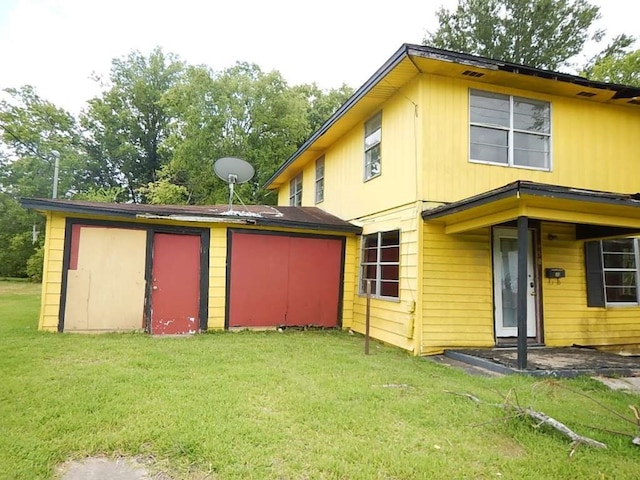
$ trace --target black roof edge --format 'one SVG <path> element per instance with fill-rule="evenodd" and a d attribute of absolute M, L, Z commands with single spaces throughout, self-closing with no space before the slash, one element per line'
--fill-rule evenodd
<path fill-rule="evenodd" d="M 403 44 L 361 87 L 356 90 L 353 95 L 330 116 L 320 128 L 299 147 L 297 151 L 286 160 L 262 186 L 266 188 L 313 143 L 320 137 L 338 120 L 356 103 L 363 97 L 407 55 L 409 44 Z"/>
<path fill-rule="evenodd" d="M 502 199 L 523 194 L 544 197 L 560 198 L 572 200 L 580 200 L 598 203 L 604 203 L 625 206 L 640 207 L 640 194 L 625 194 L 568 187 L 554 185 L 521 180 L 506 185 L 462 200 L 441 205 L 432 209 L 424 210 L 421 215 L 424 220 L 430 220 L 463 211 L 474 206 L 479 206 Z"/>
<path fill-rule="evenodd" d="M 237 217 L 222 215 L 201 215 L 202 217 L 220 220 L 228 219 L 230 223 L 237 223 L 244 220 L 247 225 L 266 226 L 323 231 L 329 231 L 358 234 L 362 234 L 362 227 L 346 222 L 342 225 L 334 224 L 314 223 L 286 220 L 276 220 L 267 218 L 249 217 Z M 19 198 L 20 203 L 24 208 L 36 210 L 50 210 L 67 213 L 93 215 L 97 214 L 120 218 L 136 219 L 141 217 L 139 212 L 114 209 L 107 210 L 85 205 L 58 203 L 49 199 L 27 198 Z M 170 220 L 172 215 L 197 217 L 197 214 L 184 212 L 153 214 L 156 218 L 160 217 Z"/>
<path fill-rule="evenodd" d="M 412 55 L 427 58 L 434 58 L 446 61 L 461 63 L 479 67 L 544 78 L 602 90 L 610 90 L 615 92 L 611 99 L 635 98 L 640 96 L 640 87 L 595 81 L 576 75 L 541 69 L 520 64 L 511 63 L 480 56 L 473 55 L 421 45 L 405 43 L 341 106 L 333 113 L 325 123 L 304 142 L 302 146 L 282 164 L 263 185 L 265 189 L 313 143 L 320 137 L 356 103 L 365 95 L 405 57 Z"/>

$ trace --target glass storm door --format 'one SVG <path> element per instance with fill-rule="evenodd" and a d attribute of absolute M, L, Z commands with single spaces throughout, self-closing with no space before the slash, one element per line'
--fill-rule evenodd
<path fill-rule="evenodd" d="M 494 232 L 493 252 L 495 324 L 497 337 L 517 337 L 517 293 L 518 289 L 517 254 L 518 247 L 517 234 L 517 228 L 496 228 Z M 531 229 L 529 233 L 527 259 L 527 337 L 536 337 L 536 299 L 533 250 L 533 237 Z"/>

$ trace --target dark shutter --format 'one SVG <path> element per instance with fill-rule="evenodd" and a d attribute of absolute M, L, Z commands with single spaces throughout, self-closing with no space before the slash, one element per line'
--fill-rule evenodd
<path fill-rule="evenodd" d="M 587 291 L 587 305 L 590 307 L 605 307 L 604 286 L 601 247 L 601 241 L 590 241 L 584 243 Z"/>

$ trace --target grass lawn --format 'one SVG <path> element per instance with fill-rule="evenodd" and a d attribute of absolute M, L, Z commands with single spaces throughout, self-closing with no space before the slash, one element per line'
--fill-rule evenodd
<path fill-rule="evenodd" d="M 632 426 L 578 393 L 585 393 L 630 418 L 629 404 L 640 404 L 639 397 L 609 390 L 590 379 L 542 381 L 520 376 L 489 378 L 476 377 L 408 355 L 391 347 L 374 344 L 371 356 L 363 356 L 363 338 L 340 332 L 267 332 L 215 333 L 186 338 L 156 338 L 141 334 L 70 335 L 38 332 L 39 286 L 26 283 L 0 282 L 0 479 L 51 479 L 59 462 L 93 455 L 142 457 L 154 462 L 153 468 L 178 478 L 205 479 L 630 479 L 640 478 L 640 451 L 627 438 L 592 429 L 588 425 L 634 433 Z M 579 447 L 571 457 L 569 441 L 557 433 L 517 419 L 504 419 L 504 412 L 489 405 L 478 405 L 446 391 L 471 393 L 487 401 L 498 402 L 513 389 L 520 404 L 543 411 L 581 433 L 607 443 L 606 451 Z"/>

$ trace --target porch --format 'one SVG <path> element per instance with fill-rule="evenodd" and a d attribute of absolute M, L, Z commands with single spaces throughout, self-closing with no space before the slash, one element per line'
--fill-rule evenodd
<path fill-rule="evenodd" d="M 617 353 L 589 348 L 574 346 L 572 347 L 529 347 L 527 353 L 527 365 L 525 369 L 518 369 L 518 354 L 517 347 L 485 349 L 457 349 L 445 350 L 444 356 L 467 364 L 500 374 L 507 374 L 520 373 L 534 376 L 571 378 L 582 375 L 597 376 L 611 376 L 640 377 L 640 350 L 626 350 L 622 349 Z"/>

